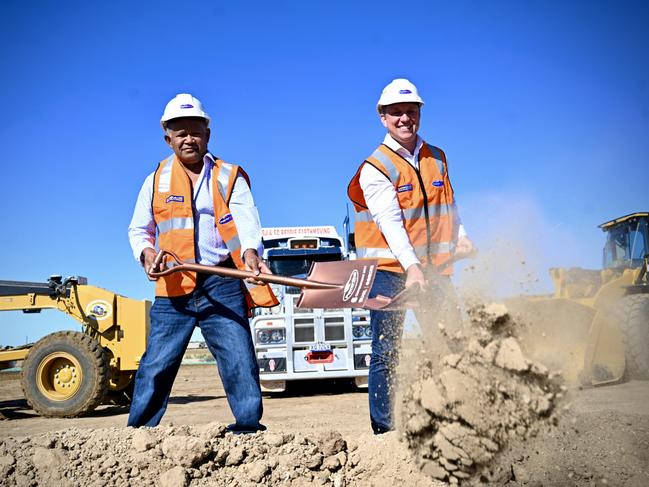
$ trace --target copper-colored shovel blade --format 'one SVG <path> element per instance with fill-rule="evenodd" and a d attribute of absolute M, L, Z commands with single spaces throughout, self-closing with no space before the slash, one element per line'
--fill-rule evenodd
<path fill-rule="evenodd" d="M 334 289 L 303 289 L 297 304 L 297 308 L 363 308 L 374 281 L 378 262 L 373 259 L 364 260 L 325 262 L 314 262 L 307 277 L 307 281 L 326 282 L 340 286 Z"/>

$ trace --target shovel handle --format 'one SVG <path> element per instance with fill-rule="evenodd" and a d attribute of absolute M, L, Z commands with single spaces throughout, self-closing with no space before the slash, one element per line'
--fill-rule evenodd
<path fill-rule="evenodd" d="M 241 280 L 250 278 L 267 283 L 271 283 L 308 289 L 337 289 L 341 287 L 340 285 L 290 277 L 281 276 L 265 273 L 256 274 L 251 271 L 246 271 L 218 266 L 211 266 L 184 262 L 173 252 L 161 249 L 156 256 L 153 268 L 156 269 L 163 263 L 165 256 L 169 256 L 173 261 L 175 265 L 169 268 L 160 271 L 148 273 L 152 277 L 161 277 L 169 275 L 173 273 L 187 271 L 208 274 L 213 274 L 228 277 L 236 278 Z"/>

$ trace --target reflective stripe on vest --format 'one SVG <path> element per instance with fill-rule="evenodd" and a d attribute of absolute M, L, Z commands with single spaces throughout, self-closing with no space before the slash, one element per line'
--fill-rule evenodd
<path fill-rule="evenodd" d="M 404 220 L 423 218 L 424 216 L 424 207 L 418 207 L 420 208 L 402 209 L 402 216 Z M 445 215 L 454 210 L 446 205 L 433 204 L 428 206 L 428 214 L 438 216 Z M 373 219 L 369 211 L 356 212 L 356 222 L 373 222 Z"/>
<path fill-rule="evenodd" d="M 378 258 L 395 259 L 394 255 L 390 249 L 384 248 L 373 248 L 365 247 L 357 249 L 357 256 L 360 258 Z M 452 244 L 451 242 L 434 243 L 433 253 L 437 254 L 442 253 L 450 253 Z M 413 248 L 417 257 L 424 258 L 427 253 L 428 245 L 424 246 L 414 246 Z"/>
<path fill-rule="evenodd" d="M 383 173 L 386 173 L 393 184 L 396 184 L 399 178 L 399 172 L 394 164 L 386 154 L 379 149 L 374 151 L 371 157 L 375 159 L 380 162 L 384 169 Z"/>
<path fill-rule="evenodd" d="M 390 250 L 385 238 L 371 216 L 366 204 L 359 180 L 361 170 L 364 164 L 368 163 L 376 167 L 394 185 L 401 210 L 405 230 L 421 263 L 425 265 L 431 261 L 438 265 L 450 258 L 455 236 L 455 211 L 453 191 L 447 174 L 445 158 L 442 150 L 424 143 L 419 153 L 419 171 L 404 159 L 386 146 L 382 145 L 363 163 L 350 183 L 348 189 L 348 194 L 354 205 L 356 212 L 356 234 L 357 255 L 361 258 L 379 258 L 379 269 L 403 272 L 402 268 Z M 451 274 L 451 269 L 447 268 L 444 273 Z"/>
<path fill-rule="evenodd" d="M 218 186 L 218 190 L 221 197 L 227 203 L 231 194 L 230 185 L 230 180 L 234 170 L 236 166 L 230 165 L 232 164 L 223 163 L 220 168 L 218 172 L 217 182 Z"/>
<path fill-rule="evenodd" d="M 193 229 L 194 225 L 193 218 L 172 218 L 166 221 L 161 221 L 158 225 L 158 233 L 162 234 L 172 230 L 185 229 Z"/>

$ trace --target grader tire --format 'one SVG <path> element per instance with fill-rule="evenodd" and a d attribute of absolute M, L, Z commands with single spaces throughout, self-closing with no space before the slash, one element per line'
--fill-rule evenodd
<path fill-rule="evenodd" d="M 625 297 L 621 300 L 617 307 L 620 328 L 624 336 L 626 365 L 625 376 L 629 379 L 649 380 L 649 294 L 633 294 Z"/>
<path fill-rule="evenodd" d="M 21 379 L 22 388 L 26 399 L 35 412 L 44 417 L 77 417 L 93 410 L 101 403 L 107 390 L 109 377 L 106 354 L 103 348 L 92 338 L 84 333 L 68 331 L 53 333 L 39 340 L 30 350 L 24 361 Z"/>

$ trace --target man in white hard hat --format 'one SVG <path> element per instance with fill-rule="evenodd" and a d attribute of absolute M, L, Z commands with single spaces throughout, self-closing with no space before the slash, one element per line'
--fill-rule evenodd
<path fill-rule="evenodd" d="M 349 184 L 348 194 L 356 210 L 355 239 L 358 257 L 378 259 L 379 267 L 370 297 L 379 294 L 392 297 L 406 287 L 419 286 L 426 292 L 426 299 L 438 304 L 439 309 L 452 290 L 449 277 L 453 257 L 472 252 L 473 245 L 467 237 L 459 218 L 445 156 L 442 150 L 423 141 L 418 135 L 421 108 L 424 104 L 415 85 L 406 79 L 395 79 L 384 88 L 377 105 L 379 117 L 387 132 L 382 144 L 361 165 Z M 372 331 L 372 349 L 368 383 L 371 427 L 376 435 L 393 429 L 393 404 L 394 380 L 404 317 L 403 311 L 372 311 L 370 316 Z"/>
<path fill-rule="evenodd" d="M 208 151 L 210 118 L 199 100 L 189 94 L 179 94 L 166 105 L 161 121 L 165 141 L 174 152 L 159 163 L 157 169 L 146 178 L 138 197 L 129 230 L 129 238 L 134 256 L 150 279 L 156 281 L 156 297 L 150 312 L 150 329 L 146 349 L 136 375 L 134 393 L 128 421 L 128 426 L 157 426 L 165 412 L 172 385 L 195 326 L 199 327 L 209 349 L 216 359 L 219 372 L 235 422 L 228 428 L 235 433 L 246 433 L 266 429 L 259 423 L 263 413 L 257 362 L 247 318 L 250 307 L 276 305 L 277 301 L 268 287 L 251 283 L 245 288 L 241 280 L 181 271 L 156 279 L 148 274 L 162 269 L 155 266 L 156 247 L 175 252 L 183 260 L 208 265 L 232 267 L 259 272 L 270 272 L 259 256 L 262 250 L 260 221 L 250 190 L 248 177 L 241 167 L 220 160 Z"/>

